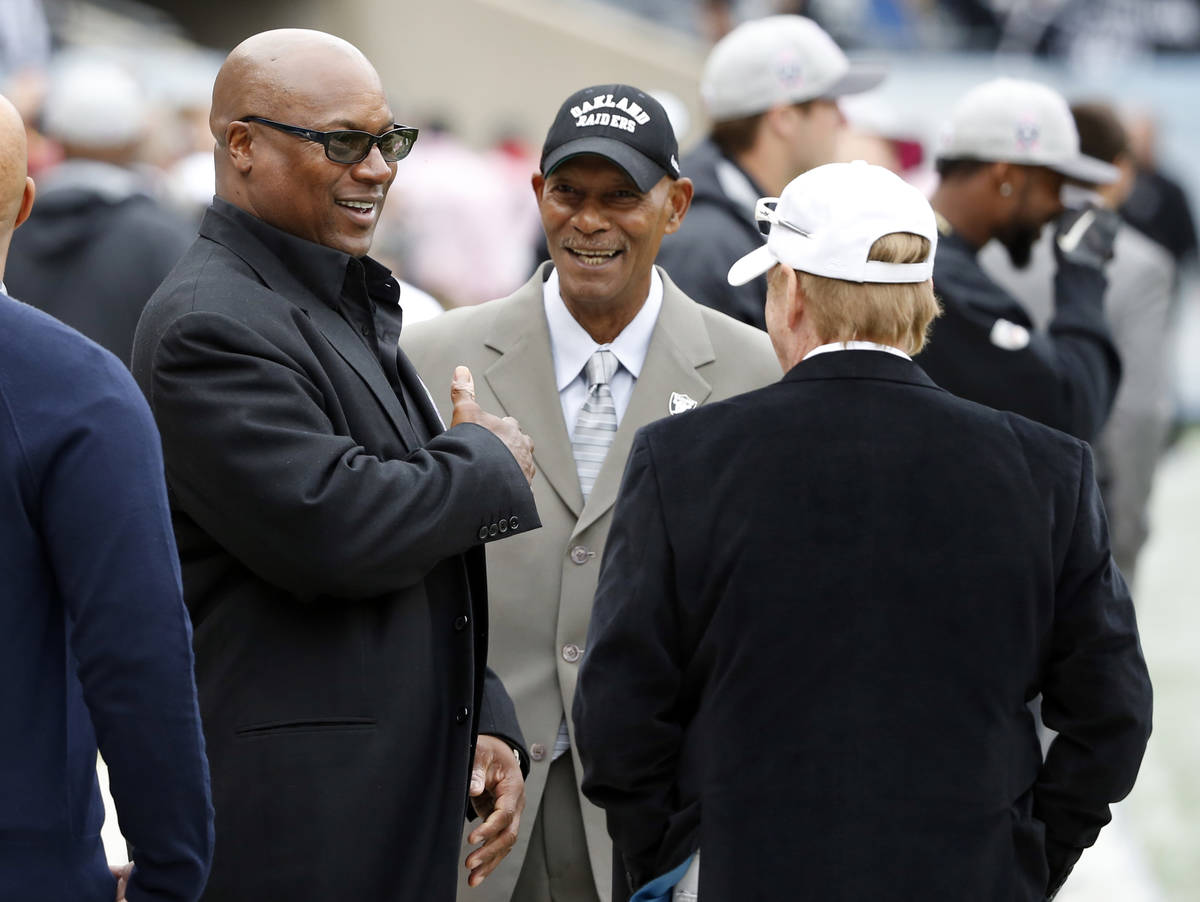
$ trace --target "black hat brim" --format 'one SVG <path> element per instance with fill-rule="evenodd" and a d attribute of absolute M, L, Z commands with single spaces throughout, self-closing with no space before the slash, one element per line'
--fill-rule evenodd
<path fill-rule="evenodd" d="M 573 157 L 590 154 L 600 156 L 609 160 L 626 172 L 643 193 L 650 191 L 664 176 L 675 178 L 675 174 L 665 169 L 628 144 L 615 139 L 597 136 L 590 136 L 570 141 L 557 148 L 542 160 L 542 175 L 549 175 L 560 165 Z"/>

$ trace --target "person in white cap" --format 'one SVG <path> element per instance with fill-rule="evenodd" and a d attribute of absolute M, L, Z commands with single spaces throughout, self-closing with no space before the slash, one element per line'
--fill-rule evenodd
<path fill-rule="evenodd" d="M 711 134 L 682 160 L 682 171 L 696 186 L 689 218 L 679 231 L 664 241 L 657 260 L 685 292 L 704 304 L 763 329 L 766 282 L 761 277 L 741 286 L 731 286 L 725 277 L 728 264 L 759 245 L 762 237 L 754 218 L 754 203 L 761 194 L 778 194 L 791 179 L 815 166 L 834 161 L 836 138 L 844 123 L 836 98 L 874 88 L 884 77 L 883 69 L 851 64 L 834 40 L 812 20 L 796 15 L 779 15 L 749 21 L 730 32 L 715 45 L 705 63 L 700 89 L 705 108 L 713 123 Z"/>
<path fill-rule="evenodd" d="M 1054 90 L 1034 82 L 1004 78 L 986 82 L 967 93 L 955 108 L 938 152 L 940 183 L 932 198 L 943 237 L 938 249 L 934 279 L 946 313 L 934 329 L 921 365 L 937 384 L 965 398 L 1021 414 L 1089 441 L 1096 437 L 1109 414 L 1121 375 L 1121 362 L 1104 317 L 1105 265 L 1111 256 L 1119 221 L 1115 211 L 1091 206 L 1065 210 L 1060 193 L 1068 180 L 1094 184 L 1114 183 L 1120 175 L 1116 167 L 1080 153 L 1076 125 L 1065 100 Z M 1055 220 L 1055 312 L 1045 332 L 1036 331 L 1025 307 L 986 274 L 976 255 L 992 239 L 1004 246 L 1016 267 L 1026 266 L 1042 228 Z"/>
<path fill-rule="evenodd" d="M 65 59 L 52 71 L 41 119 L 44 133 L 63 147 L 65 159 L 39 178 L 39 204 L 24 228 L 14 236 L 8 282 L 15 295 L 72 326 L 109 350 L 128 366 L 137 322 L 145 303 L 195 238 L 195 226 L 156 198 L 154 184 L 137 166 L 151 127 L 149 101 L 137 80 L 122 65 L 85 55 Z"/>
<path fill-rule="evenodd" d="M 733 265 L 730 282 L 768 274 L 767 326 L 785 374 L 775 385 L 646 426 L 635 437 L 606 549 L 573 713 L 587 796 L 604 809 L 617 851 L 636 884 L 656 877 L 635 899 L 678 899 L 781 899 L 1041 902 L 1055 891 L 1133 784 L 1150 730 L 1151 690 L 1129 594 L 1112 558 L 1088 445 L 1013 413 L 997 411 L 941 391 L 912 360 L 937 309 L 931 279 L 938 237 L 933 211 L 919 191 L 885 169 L 860 162 L 819 166 L 759 203 L 759 217 L 772 225 L 766 245 Z M 1041 691 L 1045 721 L 1061 732 L 1044 761 L 1026 702 Z"/>

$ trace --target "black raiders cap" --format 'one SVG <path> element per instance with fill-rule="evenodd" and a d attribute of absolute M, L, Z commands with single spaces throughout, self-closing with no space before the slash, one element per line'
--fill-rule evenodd
<path fill-rule="evenodd" d="M 546 176 L 567 160 L 579 155 L 594 154 L 610 160 L 629 175 L 641 191 L 649 191 L 664 175 L 676 180 L 680 176 L 677 140 L 666 113 L 660 103 L 648 94 L 628 85 L 610 84 L 585 88 L 572 95 L 562 104 L 548 132 L 541 156 L 541 173 Z"/>

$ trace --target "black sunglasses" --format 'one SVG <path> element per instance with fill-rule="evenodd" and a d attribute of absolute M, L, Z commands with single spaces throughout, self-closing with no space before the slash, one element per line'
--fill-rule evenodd
<path fill-rule="evenodd" d="M 418 129 L 414 127 L 400 126 L 378 135 L 358 130 L 340 130 L 324 132 L 286 124 L 256 116 L 244 116 L 239 121 L 260 123 L 287 133 L 294 134 L 323 146 L 327 158 L 336 163 L 350 165 L 360 162 L 366 158 L 373 146 L 378 145 L 384 160 L 388 162 L 396 162 L 407 156 L 417 138 Z"/>

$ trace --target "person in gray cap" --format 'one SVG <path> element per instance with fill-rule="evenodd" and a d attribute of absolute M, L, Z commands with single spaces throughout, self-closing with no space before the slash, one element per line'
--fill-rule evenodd
<path fill-rule="evenodd" d="M 613 505 L 635 431 L 646 423 L 768 384 L 781 374 L 765 334 L 691 301 L 653 262 L 661 240 L 684 221 L 693 186 L 678 174 L 676 137 L 660 102 L 628 84 L 587 87 L 565 100 L 550 127 L 533 185 L 551 259 L 510 297 L 456 311 L 403 330 L 400 343 L 424 379 L 444 382 L 459 363 L 477 373 L 478 402 L 518 418 L 536 437 L 533 491 L 543 527 L 538 536 L 510 541 L 488 551 L 489 659 L 511 692 L 533 762 L 526 783 L 527 812 L 534 812 L 532 829 L 522 829 L 513 852 L 480 887 L 469 891 L 460 880 L 459 899 L 486 902 L 609 902 L 613 880 L 612 848 L 601 811 L 578 794 L 581 766 L 568 719 L 601 559 L 613 517 Z"/>
<path fill-rule="evenodd" d="M 1108 421 L 1095 440 L 1099 478 L 1112 537 L 1114 557 L 1127 581 L 1133 585 L 1137 558 L 1148 534 L 1148 503 L 1158 461 L 1170 425 L 1172 302 L 1176 265 L 1169 251 L 1122 219 L 1115 241 L 1113 258 L 1107 268 L 1108 287 L 1104 299 L 1104 311 L 1122 360 L 1122 379 Z M 1136 179 L 1136 166 L 1125 129 L 1114 108 L 1100 101 L 1072 105 L 1083 151 L 1116 166 L 1122 173 L 1120 181 L 1091 189 L 1080 186 L 1072 193 L 1118 211 Z M 997 244 L 988 245 L 978 256 L 987 272 L 1022 302 L 1038 330 L 1044 330 L 1054 314 L 1054 241 L 1047 233 L 1035 246 L 1030 267 L 1018 271 Z"/>
<path fill-rule="evenodd" d="M 72 326 L 109 350 L 128 366 L 137 322 L 145 303 L 195 238 L 195 226 L 159 201 L 148 178 L 136 166 L 149 130 L 149 102 L 137 80 L 119 64 L 84 56 L 67 60 L 52 73 L 42 113 L 43 132 L 63 147 L 65 159 L 39 179 L 39 204 L 24 228 L 14 235 L 8 284 L 17 296 Z"/>
<path fill-rule="evenodd" d="M 836 98 L 869 90 L 883 81 L 883 69 L 852 65 L 831 37 L 810 19 L 795 15 L 780 15 L 749 21 L 730 32 L 714 46 L 705 64 L 700 87 L 704 105 L 714 124 L 708 137 L 682 160 L 682 172 L 696 184 L 691 213 L 679 233 L 664 240 L 658 261 L 685 292 L 705 304 L 765 330 L 766 279 L 761 276 L 742 286 L 731 286 L 725 277 L 729 264 L 760 245 L 762 236 L 754 219 L 755 202 L 761 194 L 778 195 L 795 176 L 834 159 L 836 137 L 844 122 Z"/>
<path fill-rule="evenodd" d="M 1060 193 L 1067 180 L 1096 184 L 1114 183 L 1120 175 L 1114 166 L 1080 153 L 1078 130 L 1065 100 L 1050 88 L 1034 82 L 1003 78 L 984 83 L 967 93 L 955 108 L 937 156 L 941 182 L 932 199 L 943 238 L 938 247 L 933 281 L 945 309 L 919 362 L 934 381 L 957 395 L 1000 409 L 1014 411 L 1089 441 L 1096 437 L 1110 411 L 1120 378 L 1121 362 L 1103 314 L 1106 262 L 1111 256 L 1119 219 L 1114 211 L 1091 205 L 1065 210 Z M 991 239 L 1001 243 L 1017 268 L 1027 266 L 1043 225 L 1055 220 L 1055 310 L 1046 332 L 1037 332 L 1024 306 L 986 274 L 976 256 Z"/>

